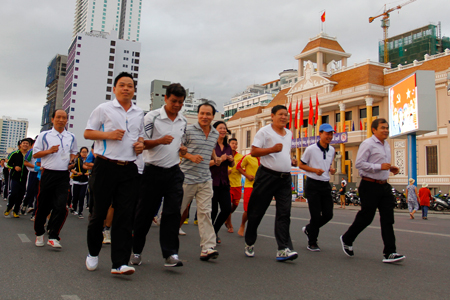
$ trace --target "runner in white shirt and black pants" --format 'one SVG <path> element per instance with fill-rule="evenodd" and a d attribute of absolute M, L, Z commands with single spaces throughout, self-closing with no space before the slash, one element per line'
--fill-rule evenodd
<path fill-rule="evenodd" d="M 37 237 L 35 242 L 36 246 L 44 246 L 45 223 L 50 212 L 51 212 L 51 217 L 48 223 L 49 239 L 47 244 L 55 248 L 61 248 L 59 234 L 64 224 L 68 214 L 68 210 L 66 207 L 70 184 L 68 169 L 71 160 L 75 158 L 78 151 L 76 138 L 73 134 L 65 130 L 67 119 L 67 113 L 63 110 L 56 110 L 52 117 L 53 129 L 46 131 L 40 133 L 34 145 L 33 154 L 33 158 L 41 158 L 41 164 L 42 170 L 36 207 L 34 229 Z"/>
<path fill-rule="evenodd" d="M 319 229 L 331 220 L 333 216 L 333 207 L 334 205 L 331 194 L 330 175 L 334 175 L 336 171 L 331 165 L 334 159 L 335 153 L 335 149 L 330 144 L 333 137 L 334 130 L 330 124 L 324 123 L 319 128 L 319 136 L 320 140 L 316 143 L 307 147 L 300 161 L 300 168 L 306 171 L 307 180 L 305 186 L 305 193 L 308 200 L 308 205 L 310 213 L 310 223 L 301 229 L 308 236 L 308 244 L 307 249 L 316 252 L 321 251 L 317 244 L 317 240 L 319 233 Z"/>
<path fill-rule="evenodd" d="M 146 149 L 143 154 L 145 166 L 140 188 L 140 196 L 137 204 L 133 229 L 133 253 L 130 259 L 132 265 L 141 265 L 141 254 L 143 250 L 148 232 L 151 226 L 153 218 L 157 213 L 164 197 L 160 227 L 160 244 L 166 267 L 173 267 L 184 266 L 178 257 L 179 245 L 178 233 L 181 216 L 180 212 L 183 195 L 184 174 L 179 168 L 181 143 L 186 131 L 187 121 L 180 112 L 186 96 L 186 91 L 178 82 L 167 86 L 165 98 L 165 105 L 161 108 L 150 112 L 144 117 L 145 139 L 144 143 Z M 185 146 L 181 147 L 186 150 Z"/>
<path fill-rule="evenodd" d="M 95 140 L 94 152 L 97 154 L 93 169 L 95 179 L 93 187 L 94 197 L 93 209 L 89 219 L 87 238 L 89 253 L 86 260 L 86 268 L 91 271 L 96 269 L 98 265 L 98 256 L 102 246 L 103 237 L 102 230 L 110 205 L 114 206 L 114 215 L 111 230 L 111 244 L 112 274 L 124 274 L 129 275 L 134 273 L 135 269 L 127 265 L 131 254 L 132 238 L 133 214 L 138 193 L 138 168 L 135 163 L 136 155 L 142 153 L 144 147 L 143 140 L 143 120 L 144 114 L 142 110 L 131 102 L 135 89 L 135 83 L 131 74 L 123 72 L 115 78 L 113 91 L 117 99 L 99 105 L 92 113 L 88 121 L 84 135 L 86 139 Z"/>
<path fill-rule="evenodd" d="M 292 190 L 291 165 L 297 163 L 290 158 L 291 146 L 292 132 L 285 128 L 288 121 L 288 115 L 287 108 L 281 105 L 277 105 L 272 108 L 271 115 L 273 123 L 266 126 L 260 129 L 255 136 L 252 146 L 251 155 L 255 157 L 260 157 L 260 166 L 256 174 L 252 193 L 249 201 L 247 214 L 248 218 L 248 222 L 247 229 L 245 233 L 245 255 L 249 257 L 254 257 L 254 247 L 257 237 L 257 229 L 265 213 L 271 202 L 275 196 L 276 204 L 275 235 L 278 246 L 276 260 L 280 261 L 295 260 L 298 256 L 297 252 L 293 251 L 293 247 L 289 232 L 290 228 L 290 218 L 292 199 Z"/>

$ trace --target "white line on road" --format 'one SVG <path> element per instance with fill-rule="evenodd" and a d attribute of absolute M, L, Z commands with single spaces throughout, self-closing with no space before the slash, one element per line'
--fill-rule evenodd
<path fill-rule="evenodd" d="M 32 241 L 24 234 L 18 234 L 19 237 L 23 243 L 30 242 Z"/>
<path fill-rule="evenodd" d="M 65 300 L 82 300 L 76 295 L 62 295 L 61 297 Z"/>

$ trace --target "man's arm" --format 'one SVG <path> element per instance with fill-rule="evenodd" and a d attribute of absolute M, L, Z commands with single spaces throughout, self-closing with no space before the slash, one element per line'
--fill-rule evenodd
<path fill-rule="evenodd" d="M 86 129 L 84 132 L 84 137 L 85 139 L 94 140 L 122 140 L 125 130 L 117 129 L 113 131 L 105 132 L 96 130 Z"/>
<path fill-rule="evenodd" d="M 254 157 L 259 157 L 268 155 L 272 153 L 274 153 L 281 152 L 283 147 L 283 146 L 280 142 L 272 147 L 268 148 L 260 148 L 252 145 L 251 151 L 251 155 Z"/>
<path fill-rule="evenodd" d="M 324 170 L 316 168 L 311 167 L 303 163 L 300 159 L 299 168 L 308 172 L 314 173 L 320 176 L 324 173 Z"/>

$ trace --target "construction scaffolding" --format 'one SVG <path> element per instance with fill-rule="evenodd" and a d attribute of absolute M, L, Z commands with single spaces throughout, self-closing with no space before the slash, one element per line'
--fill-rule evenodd
<path fill-rule="evenodd" d="M 437 25 L 432 24 L 389 38 L 388 42 L 389 59 L 392 69 L 400 64 L 403 65 L 413 63 L 414 59 L 420 61 L 424 60 L 424 54 L 433 55 L 444 52 L 446 48 L 450 48 L 450 37 L 440 37 L 440 23 Z M 384 41 L 379 41 L 379 62 L 384 62 Z"/>

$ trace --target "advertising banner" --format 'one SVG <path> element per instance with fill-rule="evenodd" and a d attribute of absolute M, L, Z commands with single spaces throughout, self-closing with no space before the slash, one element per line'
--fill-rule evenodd
<path fill-rule="evenodd" d="M 319 140 L 319 136 L 315 136 L 313 137 L 308 137 L 293 139 L 291 143 L 291 148 L 301 148 L 301 147 L 305 148 L 309 146 L 310 145 L 317 143 Z M 331 144 L 337 144 L 344 143 L 348 141 L 348 136 L 346 132 L 341 132 L 343 133 L 335 133 L 333 134 L 333 138 L 331 142 Z"/>

